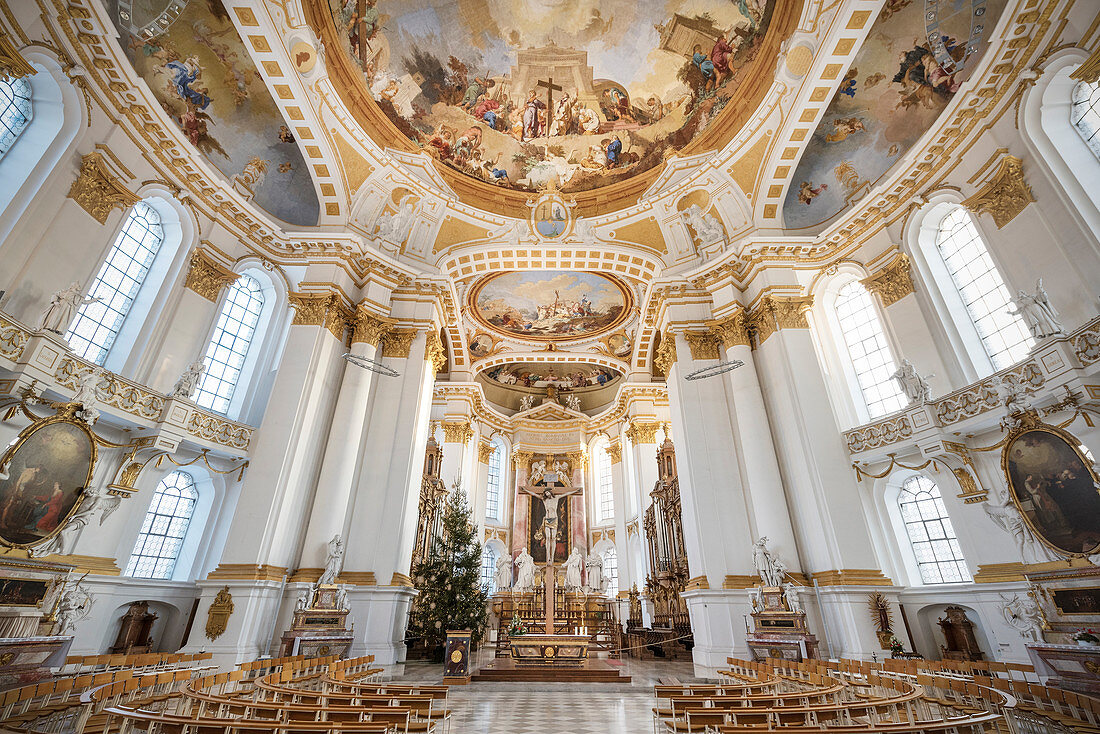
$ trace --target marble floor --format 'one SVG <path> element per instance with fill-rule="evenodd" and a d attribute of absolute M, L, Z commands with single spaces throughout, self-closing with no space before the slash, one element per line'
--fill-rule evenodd
<path fill-rule="evenodd" d="M 646 734 L 652 732 L 653 685 L 660 683 L 696 682 L 690 661 L 639 661 L 628 659 L 622 661 L 623 671 L 632 677 L 631 684 L 523 683 L 481 683 L 452 687 L 449 694 L 449 705 L 454 713 L 449 734 Z M 412 661 L 393 679 L 401 681 L 441 682 L 442 666 Z M 475 667 L 492 658 L 475 659 Z"/>

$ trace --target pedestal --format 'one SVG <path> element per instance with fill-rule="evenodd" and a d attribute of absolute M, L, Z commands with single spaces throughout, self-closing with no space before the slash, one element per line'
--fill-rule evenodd
<path fill-rule="evenodd" d="M 472 630 L 448 630 L 447 635 L 444 665 L 444 672 L 443 683 L 447 685 L 467 685 L 470 681 L 470 656 L 472 637 Z"/>
<path fill-rule="evenodd" d="M 787 600 L 783 589 L 778 587 L 761 587 L 758 598 L 762 600 L 761 608 L 754 609 L 751 615 L 754 623 L 753 632 L 746 637 L 747 644 L 754 660 L 758 661 L 770 657 L 796 661 L 817 658 L 818 641 L 807 629 L 805 612 L 792 608 L 793 603 Z"/>
<path fill-rule="evenodd" d="M 1030 657 L 1038 674 L 1046 678 L 1045 684 L 1093 696 L 1100 696 L 1100 647 L 1038 643 L 1031 643 L 1026 645 Z"/>
<path fill-rule="evenodd" d="M 346 621 L 349 611 L 343 601 L 343 591 L 338 585 L 318 584 L 309 589 L 309 602 L 295 610 L 291 628 L 283 633 L 281 640 L 281 656 L 306 655 L 312 657 L 334 655 L 347 655 L 353 640 L 353 631 L 346 628 Z"/>
<path fill-rule="evenodd" d="M 51 676 L 51 668 L 63 667 L 69 649 L 73 640 L 73 636 L 46 636 L 0 639 L 0 690 L 27 685 Z"/>

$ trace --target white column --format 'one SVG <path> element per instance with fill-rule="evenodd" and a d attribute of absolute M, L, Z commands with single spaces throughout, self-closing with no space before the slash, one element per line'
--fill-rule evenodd
<path fill-rule="evenodd" d="M 443 437 L 442 447 L 443 455 L 440 470 L 440 477 L 449 491 L 457 479 L 466 492 L 468 498 L 473 498 L 472 476 L 473 446 L 474 431 L 468 416 L 448 416 L 439 422 Z"/>
<path fill-rule="evenodd" d="M 611 477 L 614 500 L 614 510 L 615 544 L 618 569 L 619 588 L 621 597 L 625 598 L 626 594 L 638 578 L 634 569 L 634 560 L 630 555 L 627 534 L 627 513 L 629 508 L 622 457 L 622 441 L 616 437 L 607 448 L 611 463 Z"/>
<path fill-rule="evenodd" d="M 653 607 L 645 591 L 645 586 L 651 561 L 649 557 L 649 546 L 645 535 L 644 522 L 645 514 L 652 503 L 651 493 L 658 479 L 656 432 L 661 428 L 654 418 L 648 419 L 632 419 L 625 433 L 627 439 L 631 445 L 631 473 L 628 491 L 632 496 L 633 505 L 636 509 L 636 528 L 640 553 L 634 559 L 639 564 L 637 580 L 642 608 L 642 624 L 647 627 L 652 625 Z"/>
<path fill-rule="evenodd" d="M 473 512 L 473 516 L 478 528 L 478 540 L 484 544 L 485 538 L 488 477 L 488 461 L 493 447 L 484 437 L 479 437 L 474 441 L 477 459 L 472 472 L 473 477 L 472 484 L 468 489 L 468 494 Z M 504 504 L 503 498 L 504 492 L 502 485 L 500 504 Z"/>

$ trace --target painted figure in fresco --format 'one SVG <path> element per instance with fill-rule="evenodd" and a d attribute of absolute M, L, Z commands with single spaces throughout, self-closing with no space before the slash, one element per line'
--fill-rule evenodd
<path fill-rule="evenodd" d="M 696 44 L 693 49 L 692 63 L 698 67 L 705 80 L 705 90 L 708 91 L 714 88 L 716 75 L 715 68 L 713 61 L 703 54 L 701 45 Z"/>
<path fill-rule="evenodd" d="M 846 74 L 838 90 L 838 94 L 843 94 L 854 99 L 857 89 L 857 83 L 858 69 L 853 66 Z"/>
<path fill-rule="evenodd" d="M 578 111 L 577 116 L 577 124 L 580 128 L 581 134 L 590 135 L 599 133 L 600 121 L 598 113 L 594 110 L 582 105 Z"/>
<path fill-rule="evenodd" d="M 608 143 L 605 150 L 605 154 L 607 162 L 607 168 L 610 169 L 617 167 L 620 162 L 620 157 L 622 153 L 622 142 L 616 134 Z"/>
<path fill-rule="evenodd" d="M 528 98 L 525 104 L 523 118 L 523 128 L 522 139 L 526 140 L 538 137 L 541 133 L 540 116 L 541 111 L 545 109 L 545 103 L 538 99 L 537 91 L 533 89 L 529 91 Z"/>
<path fill-rule="evenodd" d="M 721 86 L 724 80 L 729 77 L 731 72 L 730 65 L 730 58 L 734 50 L 727 41 L 725 36 L 720 36 L 713 47 L 711 54 L 711 59 L 716 75 L 716 86 Z"/>
<path fill-rule="evenodd" d="M 800 185 L 798 194 L 798 198 L 801 203 L 808 205 L 819 195 L 828 189 L 828 184 L 822 184 L 815 188 L 808 181 L 803 181 Z"/>
<path fill-rule="evenodd" d="M 833 121 L 834 131 L 825 136 L 826 141 L 831 142 L 839 142 L 844 140 L 856 132 L 867 131 L 863 119 L 858 117 L 852 117 L 850 118 L 839 118 Z"/>
<path fill-rule="evenodd" d="M 173 78 L 171 82 L 177 95 L 185 101 L 195 105 L 199 110 L 205 110 L 212 100 L 209 96 L 192 88 L 193 84 L 197 81 L 201 71 L 197 57 L 191 56 L 183 61 L 169 61 L 165 66 Z"/>

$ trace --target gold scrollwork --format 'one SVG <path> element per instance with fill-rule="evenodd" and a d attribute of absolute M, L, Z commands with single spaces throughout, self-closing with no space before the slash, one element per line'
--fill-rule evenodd
<path fill-rule="evenodd" d="M 963 202 L 964 206 L 978 214 L 987 213 L 991 215 L 997 227 L 1002 228 L 1018 215 L 1027 205 L 1035 200 L 1033 193 L 1025 181 L 1022 161 L 1017 157 L 1005 154 L 994 173 L 978 192 Z"/>
<path fill-rule="evenodd" d="M 25 60 L 13 43 L 10 36 L 5 33 L 0 33 L 0 79 L 7 81 L 33 75 L 37 72 L 32 65 Z"/>
<path fill-rule="evenodd" d="M 78 176 L 71 186 L 67 196 L 72 199 L 101 224 L 104 224 L 111 211 L 116 207 L 125 209 L 140 201 L 140 197 L 128 190 L 108 168 L 101 152 L 94 151 L 82 157 Z"/>
<path fill-rule="evenodd" d="M 354 319 L 353 312 L 344 304 L 340 295 L 334 292 L 324 294 L 292 293 L 289 298 L 291 306 L 295 309 L 293 325 L 324 326 L 339 340 L 343 341 L 348 324 Z"/>
<path fill-rule="evenodd" d="M 185 281 L 185 287 L 212 302 L 216 302 L 222 288 L 236 281 L 240 276 L 214 260 L 203 249 L 196 249 L 191 255 L 189 268 Z"/>
<path fill-rule="evenodd" d="M 438 333 L 430 331 L 427 338 L 425 357 L 432 364 L 434 372 L 439 372 L 447 364 L 447 355 L 441 339 Z"/>
<path fill-rule="evenodd" d="M 394 358 L 408 358 L 411 350 L 412 343 L 417 333 L 415 329 L 388 329 L 382 337 L 382 356 Z"/>
<path fill-rule="evenodd" d="M 711 322 L 712 332 L 726 349 L 736 346 L 751 346 L 749 331 L 749 319 L 745 309 L 739 308 L 734 314 L 722 320 Z"/>
<path fill-rule="evenodd" d="M 474 431 L 469 420 L 461 421 L 441 421 L 440 426 L 444 435 L 444 443 L 460 443 L 465 446 L 474 435 Z"/>
<path fill-rule="evenodd" d="M 666 332 L 663 336 L 657 348 L 654 363 L 658 370 L 667 377 L 669 374 L 673 364 L 677 361 L 677 356 L 675 344 L 675 335 L 671 332 Z"/>
<path fill-rule="evenodd" d="M 882 300 L 884 306 L 889 306 L 914 292 L 914 285 L 911 275 L 911 265 L 909 257 L 903 253 L 899 253 L 886 267 L 860 282 L 869 290 L 878 294 Z"/>
<path fill-rule="evenodd" d="M 234 610 L 234 606 L 228 585 L 225 585 L 216 595 L 208 610 L 208 616 L 205 628 L 206 637 L 213 641 L 222 635 L 227 629 L 228 621 Z"/>
<path fill-rule="evenodd" d="M 478 459 L 480 463 L 488 464 L 494 448 L 491 443 L 484 441 L 480 441 L 478 445 Z"/>
<path fill-rule="evenodd" d="M 719 359 L 719 342 L 714 333 L 709 331 L 705 332 L 688 331 L 684 334 L 688 343 L 692 358 L 695 360 L 714 360 Z"/>
<path fill-rule="evenodd" d="M 635 446 L 642 443 L 655 444 L 657 430 L 661 428 L 661 424 L 656 422 L 631 421 L 631 422 L 625 433 L 628 439 Z"/>
<path fill-rule="evenodd" d="M 787 329 L 809 329 L 805 314 L 813 305 L 813 296 L 784 296 L 768 295 L 763 298 L 750 315 L 750 328 L 755 337 L 755 342 L 758 346 L 778 330 Z"/>
<path fill-rule="evenodd" d="M 620 443 L 617 441 L 614 443 L 608 444 L 605 448 L 612 464 L 620 463 L 622 457 L 621 452 L 622 448 Z"/>

